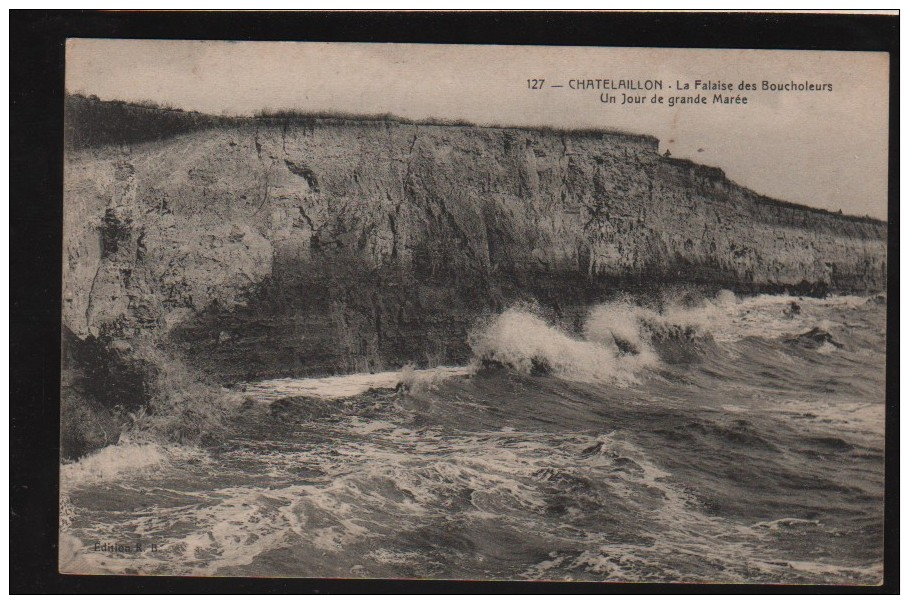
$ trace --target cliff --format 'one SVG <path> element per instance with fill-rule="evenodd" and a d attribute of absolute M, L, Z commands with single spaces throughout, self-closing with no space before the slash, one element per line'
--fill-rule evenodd
<path fill-rule="evenodd" d="M 515 300 L 533 298 L 567 319 L 613 292 L 677 283 L 743 291 L 868 292 L 886 288 L 886 225 L 878 221 L 835 214 L 764 198 L 728 180 L 721 170 L 660 156 L 656 138 L 611 132 L 513 129 L 311 117 L 204 119 L 192 115 L 192 126 L 173 126 L 174 134 L 132 140 L 109 134 L 96 143 L 80 124 L 65 165 L 64 325 L 72 334 L 70 351 L 117 359 L 144 371 L 156 349 L 188 362 L 214 381 L 383 369 L 412 361 L 422 365 L 466 360 L 466 333 L 479 315 L 499 310 Z M 93 390 L 106 390 L 97 378 Z"/>

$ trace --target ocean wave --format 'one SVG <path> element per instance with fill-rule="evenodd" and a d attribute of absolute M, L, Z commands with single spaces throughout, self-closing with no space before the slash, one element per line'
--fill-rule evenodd
<path fill-rule="evenodd" d="M 735 296 L 722 292 L 717 300 L 699 308 L 669 307 L 661 311 L 636 304 L 630 297 L 610 301 L 591 308 L 588 313 L 581 333 L 576 335 L 547 320 L 537 306 L 515 305 L 473 331 L 470 342 L 475 357 L 481 362 L 499 364 L 527 374 L 549 374 L 570 380 L 628 385 L 640 382 L 639 373 L 645 369 L 658 367 L 662 362 L 675 363 L 697 360 L 712 340 L 705 318 Z"/>
<path fill-rule="evenodd" d="M 202 450 L 193 447 L 168 444 L 164 445 L 152 442 L 132 443 L 127 441 L 103 448 L 76 461 L 63 464 L 60 471 L 61 489 L 63 491 L 90 483 L 94 484 L 119 481 L 125 477 L 152 472 L 166 465 L 170 465 L 176 462 L 198 460 L 207 456 Z"/>
<path fill-rule="evenodd" d="M 590 308 L 580 333 L 573 333 L 563 328 L 537 306 L 524 304 L 513 306 L 492 319 L 483 321 L 471 334 L 470 343 L 475 359 L 486 364 L 497 364 L 528 374 L 547 374 L 570 380 L 613 383 L 622 386 L 638 383 L 640 371 L 664 364 L 695 363 L 714 356 L 717 344 L 732 344 L 747 339 L 759 339 L 809 347 L 821 355 L 829 355 L 845 347 L 840 337 L 844 329 L 843 322 L 830 319 L 838 313 L 868 307 L 868 299 L 857 296 L 837 296 L 825 298 L 795 298 L 785 295 L 765 295 L 738 297 L 728 290 L 722 290 L 714 296 L 697 300 L 677 297 L 664 298 L 661 304 L 640 305 L 632 296 L 621 297 Z"/>
<path fill-rule="evenodd" d="M 425 387 L 431 386 L 450 378 L 468 375 L 471 371 L 468 367 L 458 366 L 443 366 L 427 369 L 417 369 L 411 365 L 406 365 L 402 369 L 375 373 L 363 373 L 315 378 L 284 378 L 245 383 L 234 387 L 231 394 L 260 402 L 268 403 L 288 398 L 305 397 L 322 400 L 339 400 L 358 396 L 370 390 L 394 389 L 403 384 L 407 388 L 416 386 Z"/>
<path fill-rule="evenodd" d="M 474 331 L 470 339 L 471 347 L 476 358 L 485 363 L 495 363 L 506 366 L 527 374 L 551 374 L 564 379 L 593 382 L 606 382 L 624 385 L 638 382 L 635 373 L 644 366 L 656 362 L 650 350 L 629 351 L 622 350 L 615 340 L 611 343 L 605 342 L 607 322 L 597 327 L 597 331 L 602 333 L 598 342 L 573 337 L 563 330 L 546 322 L 540 315 L 525 307 L 512 307 L 496 317 L 488 324 Z M 621 334 L 623 329 L 618 329 L 619 339 L 636 340 L 632 333 Z M 637 342 L 634 346 L 643 347 L 643 343 Z"/>
<path fill-rule="evenodd" d="M 708 336 L 719 342 L 735 342 L 747 337 L 775 340 L 790 336 L 803 334 L 816 329 L 829 333 L 839 328 L 841 324 L 828 318 L 835 311 L 849 311 L 867 307 L 868 299 L 858 296 L 833 296 L 824 298 L 793 297 L 786 295 L 762 295 L 740 297 L 727 290 L 721 290 L 713 297 L 706 297 L 699 300 L 666 300 L 657 307 L 628 306 L 622 303 L 610 302 L 593 309 L 593 314 L 603 308 L 635 318 L 639 323 L 649 324 L 658 329 L 690 329 L 691 333 L 704 337 Z"/>

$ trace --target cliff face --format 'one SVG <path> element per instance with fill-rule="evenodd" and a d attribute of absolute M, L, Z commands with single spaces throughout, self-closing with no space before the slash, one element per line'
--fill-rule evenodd
<path fill-rule="evenodd" d="M 71 150 L 65 172 L 64 324 L 80 341 L 100 339 L 111 353 L 128 354 L 137 344 L 170 350 L 219 380 L 377 369 L 413 361 L 422 364 L 462 360 L 467 356 L 466 333 L 476 317 L 523 298 L 534 298 L 565 316 L 617 289 L 677 282 L 753 291 L 785 288 L 868 292 L 886 287 L 886 224 L 877 221 L 845 217 L 762 198 L 726 179 L 722 171 L 659 156 L 656 139 L 633 135 L 422 125 L 385 121 L 248 119 L 151 143 Z"/>

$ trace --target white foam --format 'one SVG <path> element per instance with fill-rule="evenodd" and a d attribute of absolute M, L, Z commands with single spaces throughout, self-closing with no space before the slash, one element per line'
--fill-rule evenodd
<path fill-rule="evenodd" d="M 304 397 L 327 400 L 348 398 L 356 396 L 372 389 L 394 389 L 403 380 L 405 372 L 400 370 L 375 373 L 364 373 L 316 378 L 286 378 L 267 380 L 242 385 L 236 388 L 246 396 L 262 402 L 269 402 L 292 397 Z M 415 370 L 410 373 L 434 382 L 460 376 L 469 375 L 468 367 L 447 367 L 443 366 L 426 370 Z"/>
<path fill-rule="evenodd" d="M 636 345 L 646 344 L 647 340 L 640 331 L 640 324 L 645 322 L 657 325 L 692 328 L 711 335 L 717 341 L 730 343 L 749 336 L 772 340 L 789 335 L 798 335 L 817 327 L 829 332 L 840 326 L 824 317 L 833 308 L 856 308 L 865 304 L 865 298 L 857 296 L 837 296 L 826 298 L 793 297 L 786 295 L 762 295 L 740 298 L 727 290 L 721 290 L 714 298 L 706 299 L 694 306 L 670 304 L 658 311 L 633 305 L 626 300 L 618 300 L 605 303 L 593 309 L 588 319 L 585 333 L 593 340 L 601 339 L 607 333 Z M 789 316 L 792 303 L 799 305 L 799 313 Z M 604 326 L 607 332 L 600 331 L 600 326 Z"/>
<path fill-rule="evenodd" d="M 621 354 L 615 346 L 604 341 L 588 341 L 571 337 L 565 332 L 546 323 L 542 318 L 531 312 L 520 308 L 510 308 L 494 319 L 485 327 L 475 331 L 470 339 L 474 355 L 483 360 L 490 360 L 504 364 L 524 373 L 531 373 L 536 365 L 546 366 L 548 372 L 565 379 L 594 382 L 599 381 L 625 385 L 636 382 L 635 372 L 652 361 L 639 355 Z M 606 337 L 604 329 L 600 339 Z M 630 329 L 624 329 L 631 336 Z"/>
<path fill-rule="evenodd" d="M 160 466 L 167 460 L 168 456 L 164 447 L 152 443 L 138 444 L 126 443 L 108 446 L 75 462 L 65 464 L 61 466 L 61 485 L 72 486 L 89 482 L 102 482 L 115 481 L 125 474 L 132 473 Z"/>
<path fill-rule="evenodd" d="M 791 529 L 799 527 L 814 526 L 818 526 L 822 523 L 816 520 L 803 519 L 788 517 L 779 519 L 768 521 L 756 523 L 751 527 L 758 529 L 765 529 L 772 532 L 779 532 L 787 529 Z"/>
<path fill-rule="evenodd" d="M 649 342 L 642 334 L 640 320 L 653 314 L 641 307 L 625 302 L 619 301 L 598 306 L 591 311 L 585 323 L 584 334 L 588 340 L 607 345 L 614 345 L 616 340 L 623 341 L 640 352 L 649 351 Z"/>

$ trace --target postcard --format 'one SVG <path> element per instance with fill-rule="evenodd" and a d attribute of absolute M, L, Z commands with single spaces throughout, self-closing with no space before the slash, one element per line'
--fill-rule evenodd
<path fill-rule="evenodd" d="M 147 40 L 73 38 L 66 46 L 60 572 L 78 574 L 876 585 L 883 580 L 889 58 L 884 52 Z"/>

